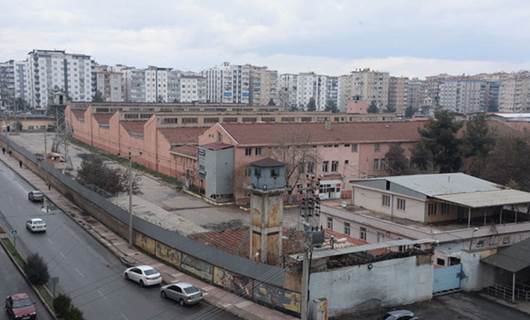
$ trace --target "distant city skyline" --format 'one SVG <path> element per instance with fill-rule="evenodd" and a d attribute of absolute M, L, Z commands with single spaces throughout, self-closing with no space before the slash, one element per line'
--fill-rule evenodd
<path fill-rule="evenodd" d="M 152 65 L 187 70 L 199 71 L 226 61 L 236 64 L 263 65 L 283 73 L 313 72 L 337 76 L 358 68 L 370 68 L 408 77 L 423 77 L 440 73 L 459 74 L 471 74 L 484 72 L 517 71 L 530 68 L 529 27 L 530 3 L 523 1 L 482 1 L 478 2 L 444 1 L 376 1 L 291 1 L 287 3 L 278 1 L 206 1 L 199 4 L 193 1 L 172 2 L 157 0 L 139 3 L 123 1 L 56 1 L 41 3 L 22 1 L 14 3 L 0 0 L 0 5 L 8 9 L 0 11 L 0 60 L 24 59 L 32 49 L 55 49 L 91 55 L 98 63 L 114 65 L 118 63 L 141 67 Z"/>

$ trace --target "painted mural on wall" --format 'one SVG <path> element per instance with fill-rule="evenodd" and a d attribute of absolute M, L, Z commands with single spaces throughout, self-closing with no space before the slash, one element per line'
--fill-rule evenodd
<path fill-rule="evenodd" d="M 258 301 L 271 305 L 285 309 L 293 312 L 300 313 L 300 304 L 301 298 L 300 293 L 295 292 L 276 287 L 261 283 L 256 283 L 254 289 L 254 298 Z"/>
<path fill-rule="evenodd" d="M 243 295 L 247 297 L 252 297 L 252 288 L 253 282 L 250 278 L 232 273 L 221 268 L 214 267 L 214 284 L 227 289 L 239 295 Z"/>
<path fill-rule="evenodd" d="M 137 232 L 135 232 L 134 241 L 135 239 L 135 245 L 148 253 L 152 255 L 155 255 L 156 247 L 155 249 L 156 244 L 155 240 L 141 233 Z"/>
<path fill-rule="evenodd" d="M 174 249 L 159 242 L 157 242 L 156 245 L 156 257 L 174 266 L 179 267 L 180 267 L 181 257 L 181 253 L 178 251 Z"/>
<path fill-rule="evenodd" d="M 181 268 L 197 276 L 202 279 L 209 281 L 207 282 L 212 282 L 212 265 L 209 264 L 203 261 L 186 254 L 182 254 L 181 263 Z"/>

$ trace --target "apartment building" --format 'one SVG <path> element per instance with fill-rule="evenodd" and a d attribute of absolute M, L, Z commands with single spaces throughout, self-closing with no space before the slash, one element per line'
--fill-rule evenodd
<path fill-rule="evenodd" d="M 408 105 L 408 85 L 409 79 L 405 77 L 389 77 L 389 83 L 388 108 L 394 110 L 398 114 L 403 114 Z"/>
<path fill-rule="evenodd" d="M 340 112 L 346 112 L 346 108 L 348 104 L 352 97 L 351 92 L 352 87 L 352 83 L 351 81 L 352 77 L 349 75 L 342 75 L 338 77 L 337 90 L 338 91 L 337 96 L 337 106 Z"/>
<path fill-rule="evenodd" d="M 124 74 L 116 69 L 110 66 L 102 65 L 96 65 L 93 72 L 95 79 L 95 89 L 104 101 L 109 102 L 121 102 L 125 101 L 125 94 L 124 90 L 125 86 L 124 82 L 125 80 Z"/>
<path fill-rule="evenodd" d="M 145 71 L 145 102 L 168 102 L 168 75 L 171 69 L 169 68 L 164 68 L 153 66 L 149 66 Z"/>
<path fill-rule="evenodd" d="M 314 99 L 315 105 L 317 111 L 323 111 L 326 105 L 327 91 L 327 76 L 315 74 L 314 72 L 309 72 L 307 73 L 299 73 L 297 76 L 296 105 L 299 110 L 308 110 L 308 105 L 311 100 Z"/>
<path fill-rule="evenodd" d="M 194 74 L 188 73 L 180 73 L 177 78 L 176 102 L 183 103 L 190 103 L 194 102 L 205 103 L 206 101 L 206 78 L 202 76 Z M 170 94 L 175 95 L 174 93 L 170 88 Z"/>
<path fill-rule="evenodd" d="M 407 107 L 410 107 L 416 110 L 418 110 L 426 105 L 430 105 L 430 102 L 427 97 L 427 93 L 426 82 L 417 78 L 413 78 L 408 80 L 407 87 Z"/>
<path fill-rule="evenodd" d="M 279 82 L 279 94 L 280 106 L 288 108 L 296 108 L 297 104 L 296 105 L 297 89 L 297 74 L 281 74 Z"/>
<path fill-rule="evenodd" d="M 92 81 L 92 62 L 89 55 L 75 54 L 69 54 L 64 51 L 54 50 L 33 50 L 28 55 L 29 85 L 31 98 L 29 102 L 31 107 L 37 109 L 46 109 L 52 102 L 53 93 L 58 91 L 64 93 L 67 98 L 73 101 L 91 101 L 93 92 Z"/>
<path fill-rule="evenodd" d="M 146 102 L 146 81 L 145 70 L 141 69 L 131 68 L 125 68 L 123 72 L 124 72 L 125 82 L 125 98 L 126 102 Z"/>
<path fill-rule="evenodd" d="M 251 66 L 250 73 L 250 104 L 256 106 L 275 105 L 279 104 L 278 81 L 278 72 L 274 70 L 268 70 L 267 67 L 263 67 Z"/>
<path fill-rule="evenodd" d="M 329 107 L 333 106 L 338 107 L 338 99 L 339 81 L 339 77 L 329 76 L 326 79 L 326 106 L 330 106 Z"/>
<path fill-rule="evenodd" d="M 490 95 L 489 92 L 489 85 L 487 81 L 465 79 L 467 80 L 448 80 L 442 81 L 439 87 L 439 105 L 441 108 L 455 112 L 467 114 L 469 113 L 486 112 L 488 109 Z"/>
<path fill-rule="evenodd" d="M 202 75 L 206 77 L 207 81 L 206 87 L 207 97 L 207 102 L 216 103 L 236 103 L 249 104 L 250 100 L 250 65 L 232 65 L 228 62 L 226 62 L 222 65 L 211 68 L 202 72 Z"/>
<path fill-rule="evenodd" d="M 530 72 L 524 71 L 526 72 L 513 73 L 508 75 L 500 81 L 499 89 L 498 110 L 501 112 L 512 112 L 519 113 L 530 112 Z"/>
<path fill-rule="evenodd" d="M 361 100 L 369 101 L 370 102 L 374 101 L 380 110 L 385 109 L 388 104 L 389 74 L 390 73 L 376 71 L 368 69 L 359 69 L 351 72 L 351 96 L 357 96 Z"/>
<path fill-rule="evenodd" d="M 10 60 L 2 63 L 0 63 L 0 106 L 3 110 L 5 108 L 9 108 L 14 104 L 15 94 L 15 74 L 14 61 Z"/>

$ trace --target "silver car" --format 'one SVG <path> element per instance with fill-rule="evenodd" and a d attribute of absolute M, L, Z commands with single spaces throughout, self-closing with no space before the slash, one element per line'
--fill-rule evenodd
<path fill-rule="evenodd" d="M 383 320 L 418 320 L 418 319 L 414 314 L 413 312 L 406 310 L 395 310 L 389 312 L 383 316 Z"/>
<path fill-rule="evenodd" d="M 203 294 L 202 290 L 193 286 L 192 284 L 183 282 L 179 282 L 166 285 L 161 288 L 161 297 L 171 299 L 177 301 L 181 306 L 195 304 L 200 302 L 203 298 Z"/>

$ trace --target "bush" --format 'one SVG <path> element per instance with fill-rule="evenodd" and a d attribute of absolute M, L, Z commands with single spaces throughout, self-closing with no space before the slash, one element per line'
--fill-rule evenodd
<path fill-rule="evenodd" d="M 46 284 L 49 280 L 49 276 L 48 269 L 46 264 L 40 255 L 36 254 L 31 254 L 33 255 L 28 256 L 26 263 L 24 267 L 24 270 L 28 277 L 30 281 L 33 285 L 38 285 L 38 286 Z"/>
<path fill-rule="evenodd" d="M 84 319 L 82 311 L 81 311 L 77 308 L 73 306 L 72 306 L 69 311 L 68 315 L 65 318 L 65 320 L 82 320 Z"/>
<path fill-rule="evenodd" d="M 58 317 L 63 318 L 65 318 L 68 314 L 70 310 L 71 304 L 71 299 L 67 296 L 63 294 L 59 294 L 53 301 L 53 308 Z"/>

